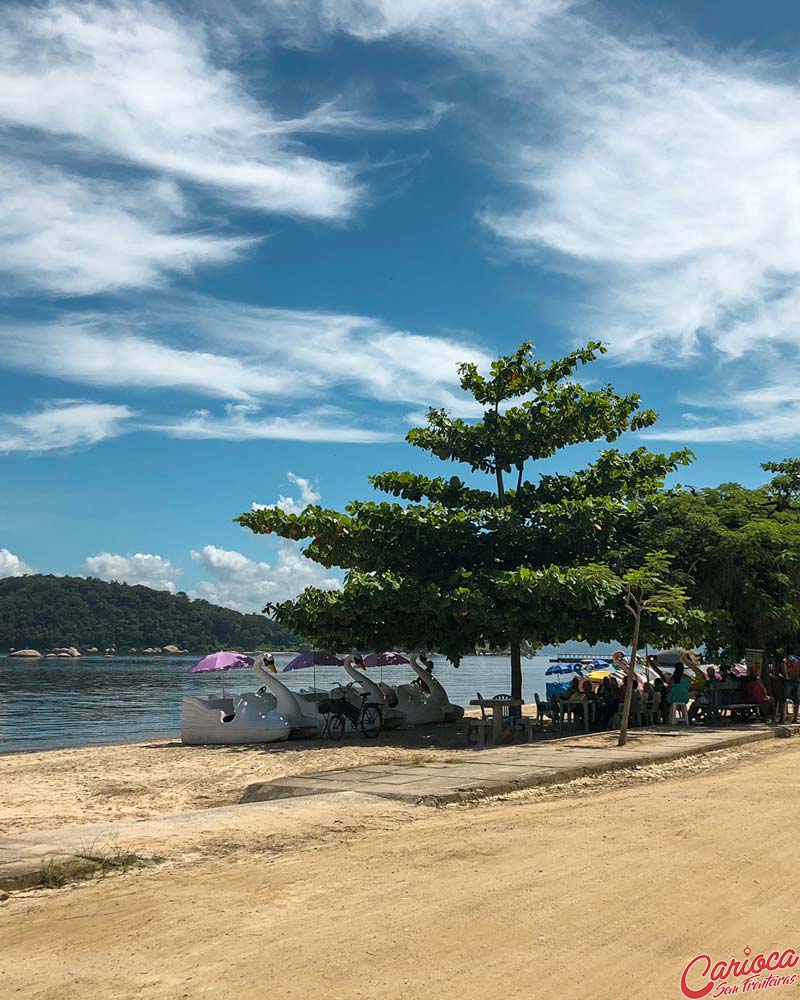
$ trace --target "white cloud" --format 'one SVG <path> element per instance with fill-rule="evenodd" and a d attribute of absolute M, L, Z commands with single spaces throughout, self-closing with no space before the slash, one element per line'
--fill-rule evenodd
<path fill-rule="evenodd" d="M 267 308 L 199 296 L 169 299 L 148 297 L 127 314 L 75 314 L 63 319 L 39 323 L 10 322 L 0 326 L 0 344 L 5 345 L 0 364 L 96 385 L 189 388 L 201 394 L 238 400 L 253 398 L 289 406 L 296 397 L 313 396 L 318 399 L 341 388 L 384 402 L 452 406 L 466 413 L 458 385 L 457 364 L 468 359 L 487 366 L 490 356 L 463 337 L 432 336 L 395 329 L 377 318 L 346 314 Z"/>
<path fill-rule="evenodd" d="M 123 433 L 135 412 L 126 406 L 69 400 L 57 400 L 49 403 L 39 410 L 18 414 L 0 413 L 0 453 L 23 451 L 37 452 L 91 445 Z"/>
<path fill-rule="evenodd" d="M 253 241 L 244 239 L 226 238 L 188 230 L 185 210 L 172 184 L 164 182 L 116 181 L 70 176 L 59 168 L 39 166 L 24 160 L 0 160 L 0 269 L 11 276 L 14 286 L 77 295 L 156 285 L 168 274 L 189 272 L 199 265 L 227 263 Z"/>
<path fill-rule="evenodd" d="M 763 67 L 685 55 L 657 46 L 633 46 L 609 37 L 607 51 L 583 67 L 581 87 L 568 86 L 555 106 L 564 124 L 561 138 L 548 148 L 522 142 L 511 161 L 521 195 L 513 210 L 486 216 L 496 232 L 522 251 L 557 254 L 568 266 L 597 284 L 598 332 L 631 361 L 649 359 L 669 364 L 696 356 L 705 343 L 724 351 L 730 320 L 754 309 L 765 295 L 791 288 L 800 274 L 800 142 L 800 88 L 769 80 Z M 765 328 L 752 323 L 739 324 L 739 342 L 756 347 Z"/>
<path fill-rule="evenodd" d="M 242 79 L 225 64 L 226 49 L 199 23 L 148 0 L 123 0 L 110 4 L 53 0 L 43 5 L 6 4 L 0 23 L 0 121 L 39 132 L 78 153 L 133 165 L 205 187 L 225 199 L 253 209 L 328 219 L 348 217 L 362 196 L 352 168 L 316 159 L 293 137 L 304 130 L 304 119 L 284 123 L 250 92 Z M 329 114 L 326 127 L 352 127 L 353 123 L 341 112 L 335 123 Z"/>
<path fill-rule="evenodd" d="M 762 299 L 790 296 L 800 271 L 800 88 L 784 62 L 738 53 L 724 54 L 703 48 L 695 38 L 661 37 L 616 15 L 612 24 L 599 4 L 525 0 L 315 0 L 300 5 L 293 0 L 276 8 L 300 41 L 341 30 L 367 42 L 394 37 L 439 50 L 494 86 L 484 88 L 486 141 L 479 148 L 494 151 L 493 165 L 510 190 L 481 211 L 481 217 L 512 251 L 585 280 L 591 297 L 566 318 L 573 328 L 611 342 L 617 358 L 684 365 L 709 347 L 715 352 L 756 352 L 765 337 L 796 343 L 799 316 L 794 301 L 780 316 L 760 310 Z"/>
<path fill-rule="evenodd" d="M 474 55 L 489 48 L 501 48 L 503 43 L 519 46 L 521 39 L 532 41 L 550 19 L 573 7 L 573 0 L 265 0 L 266 16 L 299 41 L 311 42 L 320 34 L 344 31 L 364 41 L 373 42 L 399 35 L 428 42 L 435 39 L 445 48 L 463 55 Z"/>
<path fill-rule="evenodd" d="M 19 577 L 34 573 L 33 569 L 16 555 L 5 548 L 0 548 L 0 578 Z"/>
<path fill-rule="evenodd" d="M 280 496 L 278 501 L 272 504 L 262 504 L 253 502 L 251 506 L 253 510 L 279 509 L 288 514 L 300 514 L 307 506 L 318 503 L 321 498 L 319 491 L 306 479 L 298 476 L 294 472 L 290 472 L 286 475 L 290 482 L 298 487 L 300 494 L 299 498 Z"/>
<path fill-rule="evenodd" d="M 110 387 L 169 388 L 229 399 L 248 399 L 253 394 L 268 395 L 282 391 L 287 373 L 249 365 L 245 357 L 237 358 L 210 351 L 177 348 L 137 334 L 135 320 L 107 314 L 81 314 L 51 323 L 13 324 L 0 328 L 0 343 L 3 349 L 2 365 L 79 383 Z"/>
<path fill-rule="evenodd" d="M 458 386 L 457 364 L 468 359 L 487 366 L 488 354 L 461 338 L 424 335 L 398 330 L 379 320 L 355 315 L 265 308 L 197 296 L 163 299 L 136 300 L 128 313 L 75 313 L 62 319 L 0 323 L 0 366 L 93 386 L 183 390 L 199 396 L 232 400 L 220 414 L 201 408 L 178 418 L 150 418 L 145 426 L 176 437 L 233 440 L 271 439 L 379 443 L 402 438 L 409 408 L 443 405 L 459 416 L 478 416 L 482 409 L 464 397 Z M 376 411 L 376 403 L 403 406 L 403 412 Z"/>
<path fill-rule="evenodd" d="M 125 582 L 129 584 L 138 584 L 172 593 L 176 592 L 175 578 L 181 575 L 182 571 L 168 560 L 159 555 L 139 553 L 127 556 L 105 552 L 86 558 L 81 571 L 84 575 L 108 581 Z"/>
<path fill-rule="evenodd" d="M 721 371 L 714 372 L 713 384 L 694 398 L 685 395 L 683 401 L 701 410 L 699 414 L 691 411 L 682 415 L 682 425 L 670 425 L 668 420 L 663 421 L 641 435 L 652 440 L 665 440 L 686 443 L 738 443 L 745 442 L 774 443 L 800 440 L 800 355 L 789 356 L 784 352 L 773 356 L 769 351 L 759 366 L 747 366 L 742 372 L 732 369 L 725 381 L 725 392 L 720 392 Z"/>
<path fill-rule="evenodd" d="M 200 562 L 213 579 L 201 581 L 191 595 L 244 612 L 260 611 L 269 602 L 276 602 L 293 598 L 305 588 L 311 586 L 327 590 L 340 589 L 340 580 L 303 556 L 298 544 L 283 539 L 279 544 L 277 560 L 272 564 L 252 560 L 238 552 L 207 545 L 201 550 L 192 552 L 192 557 Z"/>
<path fill-rule="evenodd" d="M 254 417 L 251 406 L 244 410 L 238 407 L 228 406 L 225 416 L 213 416 L 206 410 L 200 410 L 171 422 L 151 425 L 151 430 L 158 430 L 177 438 L 226 440 L 233 441 L 262 440 L 285 440 L 315 442 L 361 443 L 384 443 L 401 439 L 402 434 L 372 429 L 367 426 L 351 423 L 353 416 L 345 411 L 329 408 L 306 412 L 297 412 L 288 417 Z"/>

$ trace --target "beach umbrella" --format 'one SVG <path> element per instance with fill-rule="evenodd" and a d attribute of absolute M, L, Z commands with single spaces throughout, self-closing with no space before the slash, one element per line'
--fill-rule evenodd
<path fill-rule="evenodd" d="M 222 651 L 205 656 L 188 669 L 187 673 L 198 673 L 223 672 L 222 682 L 223 686 L 223 698 L 225 694 L 224 679 L 224 672 L 228 670 L 248 668 L 253 666 L 254 660 L 250 657 L 242 653 L 231 651 Z"/>
<path fill-rule="evenodd" d="M 290 661 L 282 670 L 285 672 L 312 667 L 319 665 L 342 665 L 343 661 L 338 657 L 326 651 L 308 651 L 300 654 Z"/>
<path fill-rule="evenodd" d="M 393 651 L 379 652 L 374 652 L 370 653 L 363 657 L 363 666 L 369 668 L 374 667 L 393 666 L 407 664 L 411 661 L 402 654 Z"/>
<path fill-rule="evenodd" d="M 283 668 L 284 672 L 300 669 L 313 668 L 313 688 L 316 689 L 316 666 L 338 666 L 343 664 L 343 660 L 331 653 L 326 651 L 309 651 L 300 654 L 293 659 Z"/>

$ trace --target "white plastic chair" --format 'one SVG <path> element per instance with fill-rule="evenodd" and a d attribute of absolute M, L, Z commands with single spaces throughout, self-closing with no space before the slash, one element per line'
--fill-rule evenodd
<path fill-rule="evenodd" d="M 670 708 L 670 726 L 676 726 L 678 723 L 678 716 L 680 716 L 680 720 L 684 723 L 687 728 L 690 726 L 687 703 L 671 703 Z"/>

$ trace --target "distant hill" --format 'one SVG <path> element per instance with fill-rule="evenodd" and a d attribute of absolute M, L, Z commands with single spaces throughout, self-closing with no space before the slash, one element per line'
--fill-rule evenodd
<path fill-rule="evenodd" d="M 29 647 L 43 651 L 57 646 L 96 647 L 101 650 L 115 646 L 119 651 L 174 644 L 197 654 L 223 648 L 247 650 L 278 648 L 298 648 L 302 641 L 288 631 L 259 614 L 243 614 L 200 600 L 192 600 L 184 594 L 175 595 L 143 586 L 81 578 L 31 575 L 21 577 L 0 579 L 0 650 Z"/>

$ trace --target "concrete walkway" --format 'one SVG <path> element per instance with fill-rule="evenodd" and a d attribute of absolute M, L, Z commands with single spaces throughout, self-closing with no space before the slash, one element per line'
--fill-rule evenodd
<path fill-rule="evenodd" d="M 507 793 L 516 790 L 567 781 L 573 778 L 621 768 L 663 761 L 760 740 L 789 735 L 794 727 L 773 727 L 751 725 L 716 729 L 638 729 L 632 732 L 630 744 L 624 748 L 591 746 L 598 736 L 576 736 L 559 740 L 456 752 L 451 762 L 423 762 L 412 765 L 392 764 L 363 766 L 345 770 L 332 770 L 301 776 L 288 776 L 248 786 L 241 802 L 254 802 L 327 793 L 356 792 L 422 805 L 441 805 Z"/>
<path fill-rule="evenodd" d="M 116 823 L 83 825 L 0 838 L 0 889 L 20 888 L 33 883 L 44 865 L 50 860 L 67 859 L 88 851 L 125 849 L 170 858 L 198 856 L 204 846 L 212 849 L 236 842 L 264 843 L 271 836 L 297 838 L 348 820 L 355 808 L 402 808 L 404 804 L 441 805 L 503 794 L 514 790 L 564 782 L 576 777 L 670 760 L 772 738 L 800 734 L 800 727 L 749 726 L 714 730 L 635 730 L 628 748 L 591 746 L 597 737 L 574 736 L 570 738 L 486 749 L 454 751 L 450 762 L 373 765 L 295 777 L 286 777 L 252 785 L 244 793 L 242 804 Z"/>

